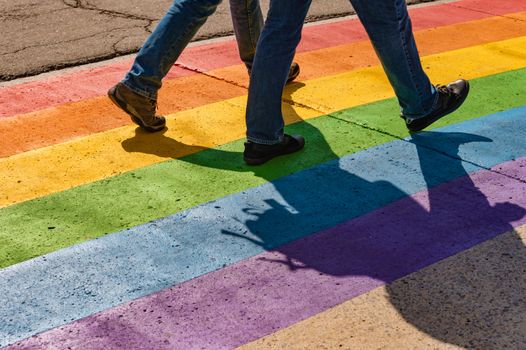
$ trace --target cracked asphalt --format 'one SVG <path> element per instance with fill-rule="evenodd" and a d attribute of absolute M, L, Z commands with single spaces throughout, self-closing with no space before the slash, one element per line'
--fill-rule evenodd
<path fill-rule="evenodd" d="M 94 62 L 136 52 L 148 35 L 154 28 L 171 4 L 171 0 L 36 0 L 0 0 L 0 24 L 2 31 L 0 38 L 0 81 L 6 81 L 67 67 Z M 224 1 L 200 31 L 194 40 L 201 40 L 233 34 L 228 7 L 228 1 Z M 348 15 L 354 13 L 348 0 L 314 0 L 307 21 L 312 21 Z M 268 6 L 268 0 L 262 0 L 264 11 Z M 410 0 L 409 3 L 423 2 L 418 0 Z"/>

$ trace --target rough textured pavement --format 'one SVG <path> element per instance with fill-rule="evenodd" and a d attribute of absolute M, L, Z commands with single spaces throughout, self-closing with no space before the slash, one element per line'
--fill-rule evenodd
<path fill-rule="evenodd" d="M 51 0 L 0 0 L 0 25 L 2 32 L 0 39 L 0 56 L 2 60 L 0 67 L 0 81 L 10 80 L 19 77 L 32 75 L 59 68 L 97 61 L 133 52 L 137 50 L 170 6 L 171 0 Z M 198 34 L 196 40 L 227 35 L 232 33 L 231 21 L 228 8 L 228 1 L 224 1 Z M 346 15 L 353 12 L 348 0 L 314 0 L 308 17 L 309 21 Z M 268 0 L 264 0 L 263 7 L 267 8 Z M 412 3 L 423 1 L 411 0 Z"/>
<path fill-rule="evenodd" d="M 160 92 L 159 112 L 166 116 L 167 128 L 160 133 L 144 133 L 106 97 L 106 91 L 129 67 L 131 56 L 0 84 L 0 306 L 0 346 L 1 350 L 74 349 L 88 350 L 259 349 L 526 349 L 526 118 L 526 1 L 463 0 L 409 8 L 424 68 L 434 84 L 465 78 L 470 80 L 471 92 L 463 107 L 418 134 L 409 134 L 399 115 L 398 102 L 361 24 L 354 16 L 306 26 L 295 58 L 303 70 L 295 83 L 284 88 L 283 109 L 287 132 L 306 136 L 307 144 L 303 151 L 276 159 L 258 168 L 242 163 L 248 78 L 231 38 L 192 45 L 171 70 Z"/>

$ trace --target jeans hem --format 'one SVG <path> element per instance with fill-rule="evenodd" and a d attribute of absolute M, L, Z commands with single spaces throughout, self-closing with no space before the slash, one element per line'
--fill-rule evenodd
<path fill-rule="evenodd" d="M 270 145 L 275 145 L 281 143 L 283 139 L 283 137 L 282 137 L 277 140 L 265 140 L 247 136 L 247 141 L 252 142 L 257 144 Z"/>
<path fill-rule="evenodd" d="M 136 87 L 130 84 L 128 81 L 124 80 L 120 82 L 133 92 L 142 96 L 152 100 L 157 100 L 157 93 L 153 93 Z"/>
<path fill-rule="evenodd" d="M 425 112 L 419 115 L 409 115 L 403 114 L 403 115 L 405 119 L 414 120 L 420 119 L 426 117 L 435 111 L 438 105 L 439 98 L 439 94 L 438 91 L 435 90 L 435 95 L 434 100 L 430 108 Z"/>

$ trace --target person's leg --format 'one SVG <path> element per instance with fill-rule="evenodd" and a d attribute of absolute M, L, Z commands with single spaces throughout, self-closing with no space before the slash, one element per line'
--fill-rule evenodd
<path fill-rule="evenodd" d="M 164 129 L 166 124 L 165 118 L 156 115 L 157 103 L 157 93 L 162 84 L 162 80 L 166 75 L 189 42 L 206 20 L 215 10 L 221 0 L 175 0 L 170 9 L 144 44 L 137 55 L 131 69 L 121 82 L 109 89 L 108 96 L 112 102 L 129 115 L 133 121 L 146 131 L 156 132 Z"/>
<path fill-rule="evenodd" d="M 412 31 L 411 21 L 408 14 L 405 0 L 350 0 L 366 30 L 398 98 L 404 116 L 413 118 L 417 118 L 428 114 L 432 109 L 437 99 L 437 94 L 436 90 L 423 70 Z"/>
<path fill-rule="evenodd" d="M 464 101 L 469 91 L 469 83 L 464 80 L 458 80 L 445 86 L 434 87 L 423 70 L 413 34 L 412 27 L 405 0 L 351 0 L 352 3 L 370 38 L 399 101 L 402 112 L 402 117 L 410 131 L 420 131 L 442 117 L 456 110 Z"/>
<path fill-rule="evenodd" d="M 213 14 L 221 0 L 175 0 L 167 13 L 143 45 L 136 57 L 132 67 L 122 82 L 128 88 L 137 93 L 153 100 L 157 99 L 157 92 L 162 84 L 162 80 L 166 75 L 190 41 L 209 16 Z"/>
<path fill-rule="evenodd" d="M 251 70 L 253 63 L 257 45 L 264 23 L 262 12 L 260 6 L 259 0 L 230 0 L 230 9 L 232 17 L 233 26 L 241 59 L 249 70 Z"/>
<path fill-rule="evenodd" d="M 243 61 L 250 75 L 251 73 L 257 45 L 264 22 L 259 0 L 230 0 L 230 7 L 235 35 L 241 60 Z M 300 69 L 299 64 L 292 62 L 287 79 L 287 83 L 291 82 L 300 74 Z"/>
<path fill-rule="evenodd" d="M 311 0 L 270 0 L 270 7 L 265 24 L 258 43 L 251 76 L 246 116 L 247 130 L 247 140 L 253 143 L 269 145 L 279 144 L 282 140 L 284 125 L 281 107 L 281 100 L 283 91 L 296 48 L 301 38 L 301 31 Z"/>

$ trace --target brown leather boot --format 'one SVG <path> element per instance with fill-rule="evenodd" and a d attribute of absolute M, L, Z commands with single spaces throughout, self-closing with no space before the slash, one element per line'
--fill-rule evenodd
<path fill-rule="evenodd" d="M 156 115 L 156 109 L 157 105 L 156 101 L 136 93 L 121 83 L 120 82 L 108 91 L 108 95 L 112 102 L 131 117 L 132 121 L 148 132 L 155 132 L 163 130 L 165 128 L 166 122 L 164 117 Z"/>

